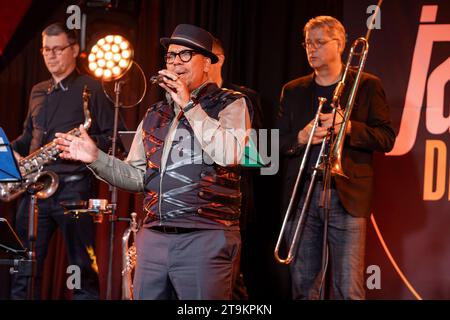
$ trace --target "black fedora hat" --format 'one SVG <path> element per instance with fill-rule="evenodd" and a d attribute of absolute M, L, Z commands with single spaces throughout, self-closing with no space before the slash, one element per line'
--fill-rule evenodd
<path fill-rule="evenodd" d="M 193 49 L 197 51 L 207 57 L 211 59 L 212 64 L 214 64 L 218 61 L 218 57 L 212 52 L 213 42 L 213 36 L 207 31 L 203 29 L 193 25 L 185 24 L 179 24 L 175 29 L 170 38 L 165 37 L 160 39 L 160 43 L 166 48 L 171 44 L 182 45 Z"/>

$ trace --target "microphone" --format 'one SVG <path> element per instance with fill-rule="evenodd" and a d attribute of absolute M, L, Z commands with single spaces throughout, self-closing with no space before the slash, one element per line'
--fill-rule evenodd
<path fill-rule="evenodd" d="M 345 85 L 341 79 L 337 85 L 333 93 L 333 96 L 331 104 L 333 108 L 336 107 L 337 109 L 338 105 L 338 102 L 341 96 Z"/>
<path fill-rule="evenodd" d="M 159 75 L 155 75 L 151 77 L 150 78 L 150 84 L 157 84 L 164 83 L 164 78 L 171 80 L 170 78 L 166 77 L 163 75 L 157 74 Z M 170 90 L 176 93 L 178 91 L 174 88 L 171 88 L 169 87 Z"/>
<path fill-rule="evenodd" d="M 155 75 L 150 78 L 150 83 L 153 84 L 158 84 L 164 82 L 163 80 L 164 76 L 162 75 Z"/>

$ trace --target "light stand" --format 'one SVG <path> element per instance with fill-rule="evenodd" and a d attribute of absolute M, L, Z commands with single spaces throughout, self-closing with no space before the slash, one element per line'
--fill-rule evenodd
<path fill-rule="evenodd" d="M 130 108 L 140 103 L 143 99 L 145 95 L 147 86 L 145 75 L 141 68 L 133 59 L 133 50 L 130 43 L 123 37 L 119 35 L 109 35 L 99 40 L 92 48 L 88 58 L 89 64 L 89 68 L 95 76 L 102 79 L 102 85 L 105 93 L 108 98 L 114 105 L 114 123 L 112 141 L 112 150 L 111 154 L 114 158 L 116 155 L 119 123 L 119 114 L 120 108 Z M 117 187 L 113 185 L 110 189 L 111 194 L 110 215 L 110 237 L 108 263 L 107 286 L 106 299 L 110 301 L 112 293 L 113 267 L 115 232 L 115 222 L 123 219 L 116 217 L 117 209 Z M 133 69 L 138 71 L 144 84 L 142 94 L 139 99 L 125 106 L 121 101 L 124 87 L 126 83 L 130 82 L 130 74 L 133 66 L 137 68 Z M 113 82 L 115 87 L 109 93 L 104 83 L 110 83 Z"/>
<path fill-rule="evenodd" d="M 113 258 L 114 250 L 115 228 L 116 215 L 117 203 L 117 186 L 111 186 L 111 204 L 112 202 L 110 217 L 110 239 L 108 261 L 107 288 L 106 299 L 111 301 L 112 281 L 112 274 Z M 114 109 L 114 124 L 112 140 L 112 152 L 111 154 L 114 158 L 116 155 L 117 146 L 118 126 L 120 105 L 120 96 L 122 88 L 123 82 L 120 80 L 115 82 L 114 87 L 115 98 Z"/>

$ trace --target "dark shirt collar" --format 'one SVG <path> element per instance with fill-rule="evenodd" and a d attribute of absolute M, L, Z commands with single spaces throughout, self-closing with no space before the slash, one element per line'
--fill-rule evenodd
<path fill-rule="evenodd" d="M 316 84 L 315 78 L 316 80 L 316 75 L 314 71 L 312 74 L 312 79 L 311 79 L 313 83 L 314 84 L 321 87 L 329 87 L 337 85 L 337 84 L 342 78 L 344 71 L 345 67 L 346 66 L 342 65 L 341 72 L 340 76 L 336 82 L 329 85 L 321 85 L 317 83 Z"/>
<path fill-rule="evenodd" d="M 79 73 L 77 69 L 75 68 L 68 76 L 60 81 L 61 82 L 55 83 L 55 82 L 53 78 L 51 78 L 49 84 L 48 93 L 50 93 L 54 91 L 62 90 L 63 91 L 67 91 L 74 80 L 78 77 Z"/>

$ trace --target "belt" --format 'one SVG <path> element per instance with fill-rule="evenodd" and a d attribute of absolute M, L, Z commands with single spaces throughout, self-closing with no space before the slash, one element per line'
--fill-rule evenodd
<path fill-rule="evenodd" d="M 65 183 L 81 181 L 82 180 L 86 177 L 86 174 L 75 174 L 71 175 L 60 175 L 60 180 Z"/>
<path fill-rule="evenodd" d="M 323 184 L 323 175 L 320 173 L 319 172 L 316 176 L 316 182 Z M 331 186 L 329 186 L 333 189 L 336 189 L 336 186 L 334 177 L 332 177 L 331 180 Z M 306 179 L 308 185 L 311 180 L 312 178 L 312 174 L 308 173 L 307 172 Z"/>
<path fill-rule="evenodd" d="M 154 230 L 162 233 L 171 234 L 181 234 L 193 232 L 201 230 L 202 229 L 194 228 L 185 228 L 181 227 L 165 226 L 153 226 L 149 228 L 152 230 Z"/>

